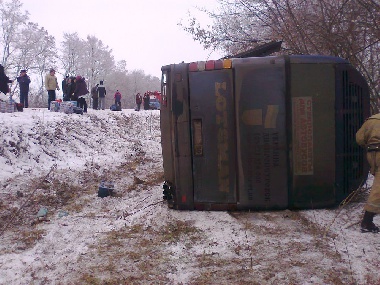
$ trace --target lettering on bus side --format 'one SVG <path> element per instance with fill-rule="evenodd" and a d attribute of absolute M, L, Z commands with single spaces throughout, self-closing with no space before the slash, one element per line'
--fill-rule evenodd
<path fill-rule="evenodd" d="M 270 134 L 264 132 L 263 136 L 263 140 L 264 144 L 263 152 L 264 160 L 263 158 L 264 165 L 263 163 L 264 183 L 264 201 L 266 202 L 270 202 L 271 198 L 271 156 L 271 149 L 270 138 Z"/>
<path fill-rule="evenodd" d="M 296 97 L 292 98 L 293 130 L 293 165 L 295 175 L 313 175 L 314 173 L 313 141 L 313 118 L 312 97 Z"/>
<path fill-rule="evenodd" d="M 216 107 L 216 115 L 217 137 L 217 149 L 218 157 L 217 161 L 218 167 L 218 183 L 219 191 L 228 193 L 230 188 L 229 169 L 229 157 L 228 134 L 228 123 L 227 108 L 227 104 L 226 91 L 227 87 L 226 86 L 226 82 L 216 82 L 215 85 Z"/>

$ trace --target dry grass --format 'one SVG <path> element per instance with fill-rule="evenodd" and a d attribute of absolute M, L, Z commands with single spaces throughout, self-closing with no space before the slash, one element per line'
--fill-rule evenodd
<path fill-rule="evenodd" d="M 186 284 L 195 285 L 202 284 L 300 284 L 300 276 L 315 275 L 326 284 L 355 284 L 352 274 L 339 252 L 333 249 L 322 236 L 323 229 L 303 216 L 301 212 L 293 211 L 280 211 L 278 212 L 231 212 L 230 215 L 235 218 L 236 235 L 246 235 L 246 240 L 229 244 L 230 255 L 223 255 L 218 248 L 223 242 L 208 239 L 209 234 L 194 225 L 192 221 L 181 219 L 169 218 L 162 224 L 150 224 L 139 218 L 131 225 L 116 229 L 106 233 L 94 244 L 90 245 L 87 253 L 76 260 L 79 269 L 71 278 L 73 284 L 171 284 L 170 274 L 181 274 L 181 270 L 192 271 L 192 277 Z M 86 205 L 93 203 L 93 195 L 101 178 L 106 177 L 112 180 L 117 177 L 136 175 L 137 178 L 128 180 L 130 188 L 125 188 L 121 195 L 133 190 L 144 191 L 149 187 L 159 185 L 163 179 L 163 172 L 158 172 L 148 178 L 143 176 L 137 176 L 139 165 L 145 158 L 137 157 L 131 161 L 123 163 L 120 167 L 107 170 L 104 176 L 94 173 L 82 180 L 80 185 L 72 185 L 69 181 L 61 182 L 59 178 L 43 184 L 23 213 L 23 217 L 35 216 L 39 208 L 43 206 L 49 208 L 49 215 L 61 209 L 71 212 L 80 213 Z M 19 237 L 15 236 L 15 240 L 19 245 L 17 250 L 23 250 L 34 246 L 45 234 L 38 226 L 32 230 L 24 228 Z M 0 202 L 0 209 L 6 209 L 8 216 L 18 209 Z M 326 270 L 327 266 L 319 261 L 332 260 L 338 265 Z M 378 284 L 377 279 L 368 273 L 368 284 Z M 89 210 L 85 217 L 96 217 L 96 211 Z M 309 239 L 293 240 L 289 237 L 303 237 L 310 235 Z M 179 249 L 178 256 L 173 256 L 172 249 Z M 17 198 L 19 201 L 27 198 L 27 191 L 26 196 Z M 289 235 L 289 228 L 294 229 L 294 233 Z M 287 269 L 286 275 L 278 274 Z M 32 188 L 39 183 L 37 178 Z M 315 253 L 315 257 L 310 257 L 310 253 Z M 200 248 L 205 250 L 199 254 Z"/>
<path fill-rule="evenodd" d="M 178 242 L 181 238 L 185 238 L 191 242 L 195 242 L 200 240 L 201 236 L 200 235 L 201 231 L 192 225 L 190 221 L 184 221 L 176 220 L 174 221 L 168 223 L 168 224 L 157 231 L 162 242 L 169 243 L 174 243 Z"/>
<path fill-rule="evenodd" d="M 154 227 L 148 227 L 143 224 L 137 224 L 107 233 L 101 241 L 96 245 L 91 247 L 93 253 L 89 256 L 84 256 L 80 262 L 86 262 L 86 260 L 95 258 L 104 262 L 101 268 L 91 268 L 91 270 L 96 270 L 98 276 L 101 275 L 105 276 L 102 280 L 94 279 L 94 276 L 88 274 L 78 277 L 78 282 L 83 282 L 86 284 L 91 284 L 85 282 L 103 282 L 101 284 L 111 284 L 117 280 L 111 278 L 116 274 L 124 277 L 116 281 L 127 282 L 122 284 L 168 284 L 169 280 L 166 275 L 173 270 L 169 265 L 170 263 L 166 248 L 168 244 L 175 244 L 181 240 L 191 245 L 197 241 L 201 240 L 201 232 L 189 222 L 184 222 L 176 219 L 167 225 L 154 229 Z"/>

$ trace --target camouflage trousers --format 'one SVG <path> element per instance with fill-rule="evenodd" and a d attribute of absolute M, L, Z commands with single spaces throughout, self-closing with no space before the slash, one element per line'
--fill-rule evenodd
<path fill-rule="evenodd" d="M 368 152 L 367 155 L 367 159 L 370 165 L 371 169 L 370 171 L 373 176 L 374 174 L 374 179 L 371 191 L 368 198 L 367 202 L 364 208 L 365 210 L 366 211 L 378 214 L 380 214 L 380 152 L 376 151 L 372 151 L 374 152 Z"/>

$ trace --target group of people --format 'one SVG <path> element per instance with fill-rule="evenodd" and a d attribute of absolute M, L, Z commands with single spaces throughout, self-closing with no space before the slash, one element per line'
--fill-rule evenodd
<path fill-rule="evenodd" d="M 87 112 L 87 103 L 85 99 L 86 95 L 89 93 L 86 82 L 84 77 L 79 75 L 77 76 L 68 76 L 62 81 L 63 101 L 77 101 L 77 106 L 83 109 L 83 112 Z M 50 104 L 52 101 L 56 101 L 56 95 L 55 90 L 60 90 L 57 79 L 55 75 L 55 70 L 50 68 L 50 72 L 45 76 L 45 87 L 48 93 L 48 108 L 50 111 Z"/>
<path fill-rule="evenodd" d="M 91 97 L 93 100 L 93 109 L 96 110 L 104 110 L 105 108 L 105 102 L 106 90 L 103 81 L 100 81 L 100 84 L 96 84 L 91 90 Z"/>
<path fill-rule="evenodd" d="M 63 101 L 78 101 L 78 107 L 82 108 L 84 112 L 87 112 L 87 103 L 85 99 L 86 96 L 89 92 L 86 85 L 85 78 L 80 76 L 71 76 L 73 77 L 66 76 L 66 78 L 62 81 Z M 95 85 L 91 90 L 92 106 L 94 110 L 105 110 L 105 98 L 107 94 L 105 86 L 103 81 L 100 81 L 100 83 Z M 122 96 L 118 89 L 114 95 L 115 105 L 119 109 L 121 109 L 121 100 Z"/>
<path fill-rule="evenodd" d="M 89 92 L 86 83 L 85 78 L 79 75 L 77 76 L 67 76 L 62 81 L 61 87 L 63 94 L 63 101 L 77 101 L 77 106 L 82 108 L 83 112 L 87 112 L 88 105 L 87 104 L 86 97 Z M 57 101 L 56 91 L 60 90 L 57 78 L 55 74 L 57 72 L 52 67 L 45 76 L 44 84 L 48 94 L 48 110 L 50 110 L 51 101 Z M 27 73 L 27 69 L 22 69 L 19 76 L 16 78 L 19 85 L 20 93 L 20 102 L 24 108 L 28 108 L 29 103 L 28 100 L 29 87 L 31 80 Z M 100 81 L 100 84 L 96 84 L 91 90 L 91 96 L 94 110 L 105 110 L 105 97 L 107 93 L 103 81 Z M 0 91 L 6 94 L 10 92 L 9 86 L 8 84 L 14 82 L 5 75 L 4 67 L 0 63 Z M 114 95 L 115 103 L 121 109 L 121 94 L 118 89 Z"/>
<path fill-rule="evenodd" d="M 23 106 L 24 108 L 28 108 L 28 99 L 29 85 L 31 81 L 29 76 L 26 74 L 26 70 L 24 69 L 20 71 L 20 75 L 16 78 L 19 85 L 20 91 L 20 102 Z M 5 94 L 9 93 L 10 91 L 8 83 L 13 83 L 13 80 L 10 80 L 8 76 L 6 76 L 4 69 L 4 68 L 0 63 L 0 91 Z"/>
<path fill-rule="evenodd" d="M 136 104 L 137 106 L 136 111 L 140 111 L 141 105 L 144 101 L 144 110 L 149 110 L 150 108 L 150 95 L 147 93 L 145 93 L 143 97 L 142 97 L 140 93 L 137 93 L 135 99 Z"/>
<path fill-rule="evenodd" d="M 84 77 L 79 75 L 77 76 L 68 76 L 62 81 L 63 101 L 77 101 L 78 107 L 82 108 L 83 112 L 87 112 L 87 108 L 88 108 L 87 104 L 86 97 L 89 92 L 87 88 L 87 85 Z M 93 109 L 97 110 L 100 109 L 105 110 L 105 102 L 106 90 L 104 84 L 103 86 L 103 81 L 100 81 L 100 84 L 96 84 L 91 90 L 91 96 L 93 100 Z"/>
<path fill-rule="evenodd" d="M 100 84 L 96 84 L 91 90 L 91 97 L 93 100 L 93 109 L 98 110 L 104 110 L 105 108 L 105 97 L 107 93 L 106 92 L 105 86 L 103 85 L 103 81 L 100 81 Z M 115 104 L 114 105 L 118 107 L 121 111 L 121 100 L 122 96 L 118 89 L 114 95 Z"/>

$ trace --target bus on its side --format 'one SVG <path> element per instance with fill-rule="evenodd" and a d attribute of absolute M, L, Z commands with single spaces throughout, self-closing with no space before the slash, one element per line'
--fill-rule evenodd
<path fill-rule="evenodd" d="M 341 58 L 325 56 L 269 56 L 265 57 L 235 58 L 167 65 L 162 67 L 162 80 L 160 120 L 164 174 L 164 197 L 170 208 L 192 210 L 266 210 L 290 208 L 318 208 L 336 205 L 357 188 L 367 176 L 368 170 L 363 151 L 355 142 L 355 134 L 369 114 L 370 106 L 368 86 L 363 77 L 349 62 Z"/>

